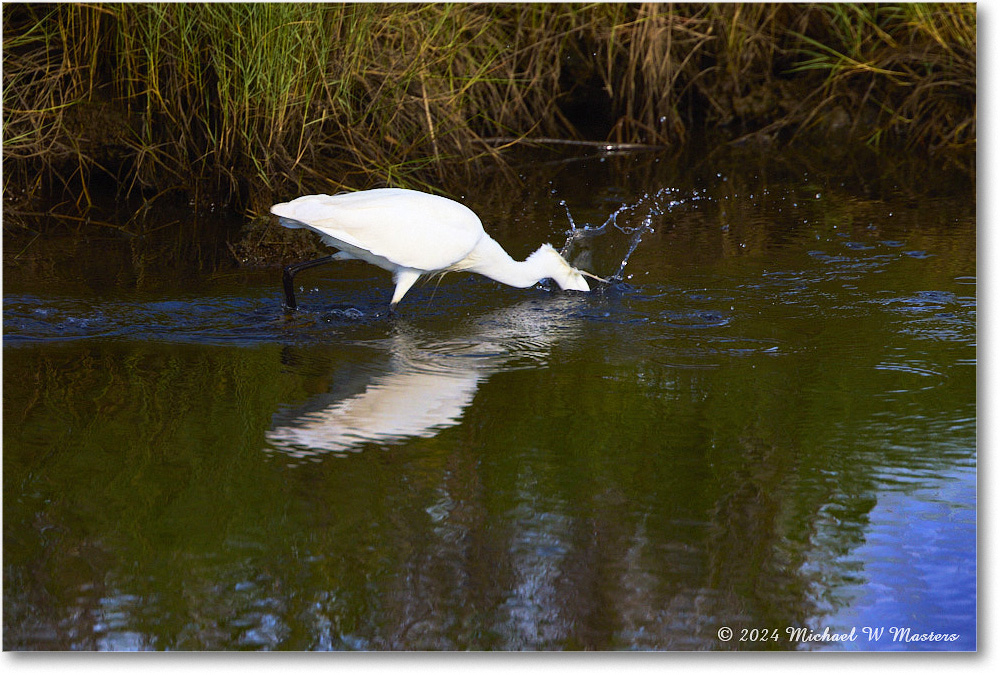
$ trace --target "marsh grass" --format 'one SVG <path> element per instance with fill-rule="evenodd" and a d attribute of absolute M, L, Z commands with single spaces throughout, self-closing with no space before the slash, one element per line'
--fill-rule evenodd
<path fill-rule="evenodd" d="M 894 142 L 975 156 L 976 13 L 974 5 L 613 4 L 167 4 L 3 5 L 4 187 L 7 200 L 64 189 L 87 206 L 94 181 L 107 180 L 117 189 L 152 197 L 181 189 L 199 203 L 223 203 L 258 211 L 278 195 L 390 184 L 423 187 L 473 175 L 486 164 L 503 167 L 501 138 L 603 139 L 662 146 L 681 145 L 695 129 L 716 129 L 731 137 L 821 134 L 833 127 L 830 110 L 843 110 L 853 136 L 873 144 Z"/>
<path fill-rule="evenodd" d="M 976 122 L 976 17 L 974 4 L 925 4 L 879 5 L 832 4 L 817 6 L 821 24 L 825 26 L 825 40 L 796 33 L 802 43 L 800 61 L 792 71 L 816 70 L 826 73 L 817 110 L 838 104 L 854 110 L 867 110 L 871 122 L 863 132 L 869 142 L 878 142 L 886 136 L 894 136 L 908 145 L 926 144 L 935 151 L 974 149 Z M 865 120 L 865 116 L 856 116 L 855 127 Z"/>

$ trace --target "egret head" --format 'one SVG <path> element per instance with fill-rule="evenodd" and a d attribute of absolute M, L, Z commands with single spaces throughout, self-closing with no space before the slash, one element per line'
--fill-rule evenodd
<path fill-rule="evenodd" d="M 537 266 L 543 278 L 551 278 L 564 290 L 590 291 L 589 285 L 580 270 L 574 268 L 549 244 L 544 244 L 527 259 Z"/>

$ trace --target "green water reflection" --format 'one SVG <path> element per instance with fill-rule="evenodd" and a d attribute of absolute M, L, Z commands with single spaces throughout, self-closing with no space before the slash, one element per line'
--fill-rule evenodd
<path fill-rule="evenodd" d="M 330 314 L 323 307 L 358 301 L 364 317 L 386 299 L 387 279 L 361 267 L 332 270 L 302 296 L 317 310 L 289 324 L 281 320 L 273 274 L 251 275 L 238 292 L 218 281 L 202 298 L 166 306 L 168 290 L 108 291 L 96 308 L 87 296 L 31 296 L 12 270 L 5 303 L 4 392 L 4 645 L 5 649 L 974 649 L 976 644 L 975 491 L 975 198 L 971 188 L 914 197 L 901 188 L 839 186 L 843 173 L 794 171 L 764 180 L 759 167 L 728 164 L 724 181 L 694 172 L 683 180 L 646 158 L 554 171 L 524 201 L 492 208 L 514 250 L 565 230 L 563 198 L 581 228 L 663 187 L 651 226 L 626 267 L 630 287 L 587 296 L 515 291 L 460 277 L 418 289 L 397 321 Z M 959 634 L 955 642 L 822 644 L 788 640 L 785 628 L 843 631 L 866 625 Z M 589 259 L 597 273 L 612 273 L 628 237 L 591 243 Z M 93 332 L 62 340 L 36 322 L 58 315 L 64 334 L 88 302 Z M 778 640 L 741 641 L 742 629 L 780 629 Z M 651 213 L 645 205 L 621 216 L 634 225 Z"/>

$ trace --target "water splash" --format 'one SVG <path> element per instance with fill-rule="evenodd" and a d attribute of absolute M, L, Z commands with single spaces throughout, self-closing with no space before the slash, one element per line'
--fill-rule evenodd
<path fill-rule="evenodd" d="M 631 234 L 631 239 L 629 247 L 619 266 L 618 270 L 610 277 L 611 280 L 618 281 L 623 281 L 625 269 L 631 256 L 638 247 L 642 240 L 642 235 L 647 232 L 654 232 L 652 225 L 652 215 L 647 215 L 643 222 L 642 226 L 635 228 Z"/>
<path fill-rule="evenodd" d="M 631 257 L 641 243 L 644 235 L 655 232 L 654 222 L 688 200 L 676 199 L 676 190 L 672 188 L 664 188 L 652 193 L 647 193 L 630 203 L 624 204 L 611 213 L 601 226 L 578 226 L 565 200 L 559 202 L 566 210 L 570 228 L 567 232 L 567 239 L 559 251 L 567 259 L 574 246 L 585 240 L 604 236 L 615 230 L 629 237 L 625 253 L 613 274 L 608 277 L 611 282 L 623 282 L 625 271 Z M 694 200 L 701 198 L 696 193 L 689 199 Z M 637 220 L 640 224 L 634 225 L 627 224 Z"/>

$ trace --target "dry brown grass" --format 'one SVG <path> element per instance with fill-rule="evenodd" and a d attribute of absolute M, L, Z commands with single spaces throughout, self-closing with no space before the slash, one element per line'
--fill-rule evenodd
<path fill-rule="evenodd" d="M 976 5 L 584 4 L 214 4 L 4 5 L 4 187 L 7 197 L 66 189 L 84 207 L 94 178 L 109 177 L 115 186 L 151 197 L 174 190 L 186 191 L 197 201 L 225 202 L 256 211 L 277 195 L 388 184 L 429 185 L 478 170 L 483 161 L 502 163 L 499 138 L 580 139 L 586 134 L 620 142 L 666 145 L 682 144 L 695 130 L 715 129 L 732 138 L 753 134 L 774 139 L 848 126 L 854 137 L 873 143 L 896 142 L 975 157 Z"/>

